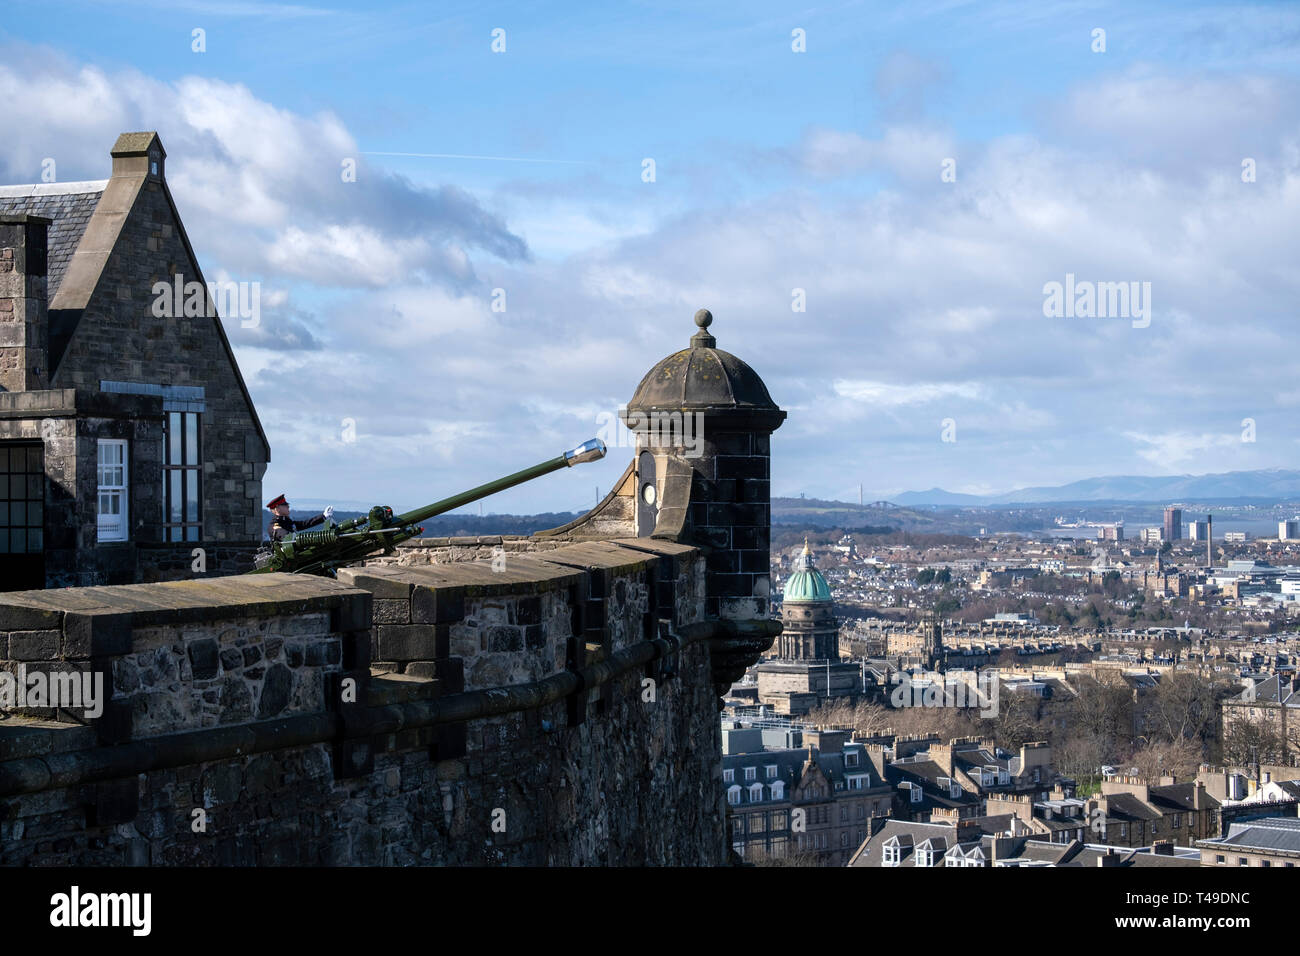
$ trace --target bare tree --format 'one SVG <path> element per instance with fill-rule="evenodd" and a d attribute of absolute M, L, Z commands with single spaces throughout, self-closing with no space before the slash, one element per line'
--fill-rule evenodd
<path fill-rule="evenodd" d="M 1133 702 L 1131 692 L 1124 683 L 1101 683 L 1089 677 L 1079 677 L 1076 682 L 1077 695 L 1064 703 L 1060 709 L 1063 722 L 1068 734 L 1093 737 L 1104 753 L 1119 752 L 1121 743 L 1132 740 L 1133 726 Z"/>
<path fill-rule="evenodd" d="M 1224 765 L 1236 767 L 1252 767 L 1259 763 L 1288 763 L 1286 743 L 1282 736 L 1268 725 L 1244 719 L 1226 722 L 1222 739 L 1221 758 Z"/>
<path fill-rule="evenodd" d="M 1217 721 L 1217 701 L 1226 694 L 1227 689 L 1222 681 L 1211 680 L 1188 670 L 1174 670 L 1164 675 L 1147 702 L 1146 713 L 1149 726 L 1166 740 L 1196 739 L 1202 743 L 1212 739 Z"/>
<path fill-rule="evenodd" d="M 1080 790 L 1086 794 L 1096 788 L 1101 766 L 1111 755 L 1105 752 L 1097 738 L 1086 735 L 1073 735 L 1054 745 L 1053 753 L 1057 769 L 1076 780 Z"/>
<path fill-rule="evenodd" d="M 1157 739 L 1144 743 L 1133 751 L 1128 761 L 1137 771 L 1138 776 L 1148 783 L 1155 784 L 1163 775 L 1172 775 L 1181 781 L 1194 777 L 1202 759 L 1201 742 L 1183 739 L 1167 741 Z"/>

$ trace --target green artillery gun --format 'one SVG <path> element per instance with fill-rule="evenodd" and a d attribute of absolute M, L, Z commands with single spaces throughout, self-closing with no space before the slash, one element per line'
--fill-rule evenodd
<path fill-rule="evenodd" d="M 418 523 L 522 483 L 564 468 L 603 458 L 607 449 L 600 439 L 592 439 L 552 459 L 429 505 L 395 516 L 389 506 L 373 506 L 367 515 L 337 524 L 329 521 L 323 529 L 295 532 L 269 544 L 269 550 L 259 552 L 252 573 L 287 572 L 333 576 L 338 568 L 378 554 L 391 554 L 396 545 L 422 533 L 423 529 Z"/>

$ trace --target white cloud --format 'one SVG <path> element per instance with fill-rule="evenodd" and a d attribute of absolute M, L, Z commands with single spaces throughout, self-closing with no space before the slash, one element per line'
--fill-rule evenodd
<path fill-rule="evenodd" d="M 1187 464 L 1198 463 L 1205 465 L 1203 472 L 1225 470 L 1222 453 L 1242 445 L 1239 434 L 1232 435 L 1205 433 L 1170 432 L 1157 434 L 1150 434 L 1138 432 L 1125 432 L 1124 437 L 1143 447 L 1137 448 L 1137 454 L 1163 471 L 1174 471 Z"/>
<path fill-rule="evenodd" d="M 834 393 L 850 400 L 876 406 L 890 407 L 903 405 L 926 404 L 952 397 L 968 400 L 978 399 L 983 391 L 977 383 L 925 383 L 895 384 L 871 381 L 838 380 L 833 383 Z"/>

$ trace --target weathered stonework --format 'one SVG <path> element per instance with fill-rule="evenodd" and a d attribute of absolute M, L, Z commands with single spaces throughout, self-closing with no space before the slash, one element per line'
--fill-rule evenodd
<path fill-rule="evenodd" d="M 712 653 L 708 640 L 686 643 L 674 654 L 552 701 L 481 719 L 339 736 L 356 708 L 379 713 L 542 680 L 643 648 L 665 620 L 675 632 L 703 623 L 704 561 L 696 550 L 660 541 L 563 547 L 494 572 L 487 562 L 438 569 L 356 569 L 339 580 L 269 575 L 167 585 L 20 593 L 0 597 L 5 669 L 16 668 L 15 650 L 47 667 L 83 667 L 111 674 L 112 702 L 101 718 L 51 711 L 0 721 L 0 861 L 9 864 L 706 864 L 725 863 L 724 802 Z M 406 673 L 370 671 L 369 655 L 387 648 L 428 656 L 428 661 L 392 661 Z M 177 766 L 131 768 L 131 760 L 160 761 L 191 730 Z M 357 704 L 342 703 L 338 681 L 348 675 L 360 681 Z M 95 768 L 114 759 L 125 761 L 118 775 L 96 776 Z M 195 809 L 207 813 L 207 833 L 192 831 Z M 61 754 L 61 782 L 50 776 L 54 755 Z"/>

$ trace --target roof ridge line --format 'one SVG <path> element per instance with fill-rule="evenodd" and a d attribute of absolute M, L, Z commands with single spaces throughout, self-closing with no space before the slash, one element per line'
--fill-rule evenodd
<path fill-rule="evenodd" d="M 84 194 L 103 191 L 106 187 L 109 179 L 99 180 L 25 184 L 0 185 L 0 198 L 19 198 L 52 195 Z"/>

